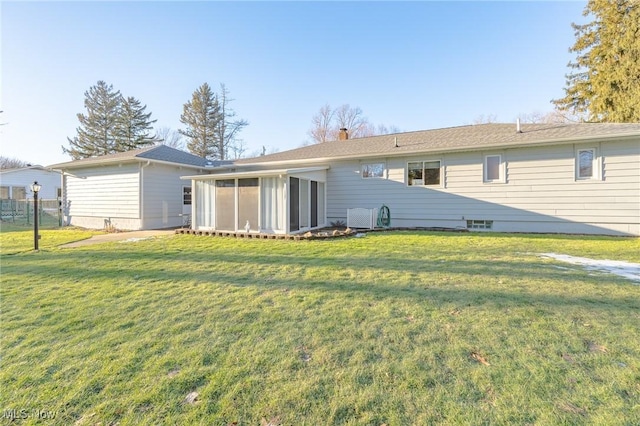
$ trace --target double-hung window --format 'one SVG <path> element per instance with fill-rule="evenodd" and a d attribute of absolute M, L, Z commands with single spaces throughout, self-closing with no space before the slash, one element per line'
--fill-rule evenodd
<path fill-rule="evenodd" d="M 429 161 L 409 162 L 407 167 L 408 183 L 409 186 L 441 186 L 441 160 L 434 160 Z"/>
<path fill-rule="evenodd" d="M 576 150 L 576 180 L 599 179 L 599 173 L 596 152 L 595 148 L 586 148 Z"/>
<path fill-rule="evenodd" d="M 192 203 L 192 188 L 189 186 L 184 186 L 183 189 L 183 205 L 191 205 Z"/>
<path fill-rule="evenodd" d="M 486 155 L 484 159 L 484 182 L 489 183 L 503 183 L 506 181 L 505 176 L 504 164 L 502 160 L 502 156 L 498 154 L 494 155 Z"/>

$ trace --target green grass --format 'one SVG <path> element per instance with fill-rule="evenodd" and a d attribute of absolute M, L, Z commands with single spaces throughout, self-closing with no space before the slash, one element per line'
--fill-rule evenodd
<path fill-rule="evenodd" d="M 34 235 L 33 226 L 27 231 L 21 226 L 2 222 L 0 230 L 0 248 L 2 256 L 24 252 L 28 252 L 34 250 Z M 44 250 L 55 248 L 60 245 L 81 240 L 87 239 L 94 235 L 103 234 L 101 231 L 94 231 L 72 227 L 63 230 L 39 229 L 38 233 L 41 237 L 39 241 L 39 249 Z"/>
<path fill-rule="evenodd" d="M 631 238 L 393 232 L 369 234 L 365 237 L 319 241 L 242 240 L 181 235 L 129 243 L 109 243 L 73 249 L 57 249 L 43 237 L 44 249 L 37 253 L 13 248 L 14 255 L 5 255 L 5 245 L 14 233 L 2 233 L 1 319 L 2 345 L 0 408 L 56 411 L 56 417 L 45 424 L 108 425 L 164 424 L 259 425 L 263 419 L 284 425 L 533 424 L 590 424 L 629 425 L 640 424 L 640 287 L 628 280 L 539 257 L 536 253 L 553 252 L 604 259 L 640 262 L 640 240 Z M 62 242 L 71 238 L 64 229 L 51 238 Z M 183 402 L 190 392 L 199 393 L 195 404 Z M 30 418 L 20 424 L 40 424 L 45 421 Z"/>

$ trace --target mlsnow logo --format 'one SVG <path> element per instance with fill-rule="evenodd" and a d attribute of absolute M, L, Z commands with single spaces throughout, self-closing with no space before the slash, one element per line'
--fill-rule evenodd
<path fill-rule="evenodd" d="M 2 412 L 2 418 L 10 420 L 24 420 L 29 419 L 50 420 L 55 419 L 57 412 L 48 410 L 43 410 L 37 409 L 33 410 L 21 409 L 4 409 Z"/>
<path fill-rule="evenodd" d="M 24 409 L 4 409 L 2 413 L 2 418 L 11 420 L 22 419 L 27 419 L 28 417 L 28 411 Z"/>

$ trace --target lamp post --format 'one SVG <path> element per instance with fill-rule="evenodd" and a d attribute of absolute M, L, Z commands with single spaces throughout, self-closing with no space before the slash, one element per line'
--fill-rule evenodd
<path fill-rule="evenodd" d="M 35 181 L 31 186 L 31 189 L 33 193 L 34 199 L 34 250 L 39 250 L 39 245 L 38 222 L 38 193 L 42 186 Z"/>

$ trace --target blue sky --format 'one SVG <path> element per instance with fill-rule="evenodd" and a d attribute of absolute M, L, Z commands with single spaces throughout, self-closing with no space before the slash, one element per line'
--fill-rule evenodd
<path fill-rule="evenodd" d="M 495 115 L 500 122 L 513 122 L 520 113 L 551 112 L 550 100 L 563 95 L 568 62 L 574 58 L 567 50 L 575 40 L 570 22 L 585 22 L 581 14 L 587 1 L 541 2 L 456 2 L 20 2 L 4 1 L 0 4 L 2 56 L 0 135 L 2 155 L 44 165 L 70 160 L 60 149 L 77 132 L 77 113 L 84 112 L 84 92 L 102 79 L 126 96 L 134 96 L 147 106 L 158 127 L 181 128 L 180 113 L 196 88 L 206 81 L 215 89 L 223 82 L 232 95 L 235 112 L 251 124 L 240 134 L 249 153 L 296 148 L 309 140 L 308 133 L 312 117 L 324 103 L 336 106 L 346 103 L 360 107 L 372 123 L 398 126 L 403 132 L 470 124 L 480 116 Z"/>

